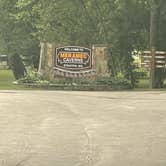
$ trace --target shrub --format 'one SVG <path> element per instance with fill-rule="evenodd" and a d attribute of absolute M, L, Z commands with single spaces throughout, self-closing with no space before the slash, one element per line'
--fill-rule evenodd
<path fill-rule="evenodd" d="M 137 79 L 148 79 L 149 77 L 149 73 L 146 69 L 142 68 L 138 68 L 134 70 L 134 77 Z"/>
<path fill-rule="evenodd" d="M 131 86 L 131 82 L 125 78 L 123 74 L 119 73 L 118 73 L 116 77 L 99 77 L 96 81 L 94 80 L 82 78 L 78 79 L 71 78 L 65 79 L 56 80 L 52 82 L 50 82 L 44 79 L 43 78 L 41 75 L 34 71 L 30 70 L 29 70 L 27 74 L 24 78 L 19 79 L 17 82 L 23 84 L 29 84 L 46 85 L 55 84 L 67 86 L 70 85 L 74 86 L 76 85 L 80 86 L 83 85 L 98 86 L 107 86 L 113 89 L 129 89 L 133 86 Z"/>
<path fill-rule="evenodd" d="M 45 85 L 49 84 L 49 81 L 43 79 L 41 75 L 37 72 L 35 71 L 30 71 L 32 70 L 28 71 L 27 75 L 23 78 L 22 78 L 17 81 L 18 83 L 29 84 L 38 84 Z"/>
<path fill-rule="evenodd" d="M 114 89 L 130 89 L 132 88 L 131 83 L 130 81 L 125 78 L 124 77 L 120 72 L 116 77 L 106 77 L 98 78 L 96 83 L 98 84 L 96 85 L 103 85 L 110 86 Z"/>

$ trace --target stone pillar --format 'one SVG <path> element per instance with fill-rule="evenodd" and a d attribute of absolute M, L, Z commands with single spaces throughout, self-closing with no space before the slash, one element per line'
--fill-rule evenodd
<path fill-rule="evenodd" d="M 51 68 L 54 66 L 54 62 L 55 50 L 55 45 L 51 43 L 47 43 L 46 45 L 47 49 L 47 66 Z"/>
<path fill-rule="evenodd" d="M 93 49 L 94 63 L 94 67 L 96 71 L 96 75 L 99 76 L 107 77 L 110 76 L 109 66 L 108 63 L 110 54 L 109 51 L 109 46 L 105 45 L 93 45 Z"/>
<path fill-rule="evenodd" d="M 39 69 L 38 72 L 46 78 L 49 79 L 53 79 L 53 68 L 54 64 L 55 50 L 55 44 L 53 43 L 40 43 L 41 48 L 40 55 Z"/>
<path fill-rule="evenodd" d="M 46 50 L 46 43 L 40 43 L 40 56 L 39 67 L 38 71 L 41 75 L 44 71 L 45 69 L 45 64 Z"/>

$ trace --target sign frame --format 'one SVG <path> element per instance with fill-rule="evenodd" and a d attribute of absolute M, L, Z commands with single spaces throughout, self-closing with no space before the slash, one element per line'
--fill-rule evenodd
<path fill-rule="evenodd" d="M 75 46 L 63 46 L 59 47 L 56 47 L 55 50 L 54 67 L 55 69 L 59 69 L 65 71 L 77 72 L 80 73 L 78 72 L 88 71 L 93 69 L 93 60 L 92 49 L 87 47 Z M 73 54 L 74 57 L 74 54 L 78 54 L 76 55 L 83 53 L 85 55 L 87 55 L 88 59 L 87 58 L 87 63 L 85 62 L 78 67 L 79 63 L 74 62 L 70 64 L 73 64 L 73 66 L 78 66 L 76 67 L 66 67 L 62 65 L 59 64 L 62 63 L 60 64 L 64 63 L 62 64 L 68 64 L 66 61 L 66 63 L 61 60 L 60 57 L 60 53 L 65 53 L 66 55 L 69 54 Z M 72 59 L 76 59 L 78 58 L 74 58 Z M 84 61 L 82 60 L 81 60 L 82 62 Z M 83 67 L 81 66 L 84 65 Z"/>

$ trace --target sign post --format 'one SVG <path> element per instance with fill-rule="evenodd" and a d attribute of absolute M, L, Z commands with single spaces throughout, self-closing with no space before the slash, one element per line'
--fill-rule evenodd
<path fill-rule="evenodd" d="M 152 89 L 156 87 L 156 69 L 163 69 L 163 71 L 166 67 L 166 52 L 162 51 L 156 51 L 154 47 L 153 47 L 151 51 L 143 51 L 143 53 L 141 59 L 141 65 L 143 68 L 147 68 L 150 69 L 150 88 Z"/>
<path fill-rule="evenodd" d="M 152 56 L 151 61 L 150 69 L 151 67 L 150 74 L 150 87 L 151 89 L 155 88 L 155 56 L 156 52 L 155 54 L 155 49 L 153 46 L 151 53 L 151 58 Z"/>

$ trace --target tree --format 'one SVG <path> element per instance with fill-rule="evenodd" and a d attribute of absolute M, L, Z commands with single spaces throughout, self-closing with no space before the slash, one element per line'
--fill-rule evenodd
<path fill-rule="evenodd" d="M 21 58 L 20 57 L 18 54 L 14 54 L 14 55 L 9 57 L 9 64 L 11 68 L 16 79 L 18 79 L 23 78 L 26 74 L 26 70 Z"/>
<path fill-rule="evenodd" d="M 160 26 L 161 10 L 161 6 L 162 6 L 164 1 L 160 0 L 156 1 L 157 0 L 152 0 L 150 3 L 151 10 L 150 11 L 150 48 L 153 53 L 159 49 L 160 49 L 159 34 L 160 28 L 159 24 Z M 152 81 L 152 88 L 161 88 L 163 87 L 164 75 L 164 69 L 157 69 L 153 68 L 151 73 Z"/>
<path fill-rule="evenodd" d="M 39 49 L 39 43 L 44 41 L 67 45 L 81 45 L 90 46 L 93 44 L 111 44 L 112 46 L 111 50 L 112 54 L 110 58 L 110 66 L 113 72 L 114 76 L 116 76 L 118 72 L 122 72 L 133 84 L 134 78 L 131 53 L 133 49 L 142 50 L 149 48 L 149 45 L 154 39 L 149 40 L 150 32 L 149 33 L 150 25 L 150 13 L 152 6 L 157 5 L 157 24 L 160 25 L 155 28 L 161 30 L 158 33 L 153 33 L 154 36 L 158 36 L 158 40 L 157 45 L 158 49 L 165 49 L 166 47 L 163 41 L 165 40 L 166 32 L 165 27 L 166 23 L 165 4 L 165 0 L 101 0 L 56 0 L 13 0 L 12 2 L 9 0 L 0 0 L 0 27 L 1 31 L 0 36 L 0 48 L 1 52 L 12 55 L 15 53 L 28 60 L 29 64 L 38 67 Z"/>
<path fill-rule="evenodd" d="M 32 32 L 34 32 L 34 30 L 32 26 L 33 23 L 29 24 L 31 22 L 28 20 L 20 20 L 23 18 L 21 17 L 22 11 L 20 10 L 24 10 L 20 7 L 19 9 L 19 2 L 21 1 L 15 0 L 12 1 L 8 0 L 1 0 L 0 3 L 0 10 L 1 8 L 0 15 L 0 27 L 1 31 L 0 36 L 0 44 L 1 42 L 0 48 L 0 52 L 7 55 L 12 56 L 16 53 L 20 55 L 22 57 L 27 57 L 33 64 L 33 59 L 38 59 L 39 49 L 39 41 L 35 38 L 32 36 Z"/>

